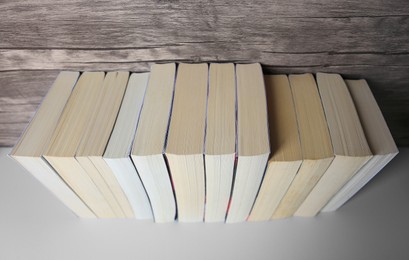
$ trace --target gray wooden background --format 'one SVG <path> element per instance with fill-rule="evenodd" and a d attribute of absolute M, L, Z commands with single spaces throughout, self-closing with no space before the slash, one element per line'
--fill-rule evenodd
<path fill-rule="evenodd" d="M 333 72 L 350 79 L 363 78 L 367 79 L 399 146 L 409 146 L 409 1 L 405 0 L 304 0 L 204 1 L 150 0 L 132 1 L 39 0 L 23 1 L 0 0 L 0 146 L 13 146 L 60 70 L 116 70 L 147 71 L 151 63 L 168 61 L 191 62 L 231 61 L 236 62 L 261 62 L 266 73 Z"/>

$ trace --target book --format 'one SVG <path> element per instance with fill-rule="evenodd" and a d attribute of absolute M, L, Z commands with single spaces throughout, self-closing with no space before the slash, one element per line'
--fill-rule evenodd
<path fill-rule="evenodd" d="M 304 201 L 331 163 L 334 157 L 334 153 L 326 119 L 317 86 L 314 78 L 312 74 L 301 74 L 299 75 L 290 75 L 289 80 L 294 102 L 302 151 L 302 155 L 303 161 L 298 171 L 286 193 L 280 202 L 271 219 L 278 219 L 293 216 L 294 214 Z"/>
<path fill-rule="evenodd" d="M 237 101 L 237 162 L 232 191 L 231 200 L 226 219 L 226 223 L 234 223 L 244 221 L 248 218 L 263 177 L 270 151 L 267 109 L 265 88 L 262 70 L 260 64 L 236 64 Z"/>
<path fill-rule="evenodd" d="M 365 165 L 372 155 L 367 142 L 357 113 L 351 97 L 342 77 L 338 74 L 317 73 L 317 82 L 327 121 L 335 156 L 333 161 L 327 170 L 317 183 L 314 188 L 299 208 L 295 213 L 296 216 L 315 216 L 325 205 L 360 168 Z"/>
<path fill-rule="evenodd" d="M 294 104 L 288 77 L 285 75 L 268 75 L 264 76 L 266 89 L 270 137 L 271 154 L 268 161 L 268 165 L 257 197 L 249 218 L 250 221 L 269 221 L 289 187 L 302 163 L 302 153 Z"/>
<path fill-rule="evenodd" d="M 67 102 L 67 103 L 49 143 L 45 149 L 44 157 L 56 171 L 60 176 L 99 218 L 113 218 L 117 216 L 98 187 L 75 158 L 76 152 L 90 120 L 98 103 L 99 98 L 102 93 L 102 87 L 105 75 L 103 72 L 84 72 L 79 79 Z"/>
<path fill-rule="evenodd" d="M 130 157 L 131 150 L 139 118 L 145 92 L 149 77 L 149 73 L 132 73 L 129 79 L 126 89 L 116 121 L 104 154 L 103 159 L 113 173 L 126 196 L 132 209 L 136 219 L 152 219 L 153 217 L 149 199 L 140 178 Z"/>
<path fill-rule="evenodd" d="M 396 156 L 398 150 L 370 88 L 364 80 L 343 80 L 340 74 L 318 73 L 315 80 L 313 74 L 285 75 L 263 75 L 261 65 L 257 63 L 251 64 L 181 64 L 170 63 L 153 65 L 149 73 L 111 72 L 61 72 L 10 155 L 78 216 L 86 218 L 132 218 L 153 220 L 157 222 L 219 222 L 234 223 L 246 221 L 264 221 L 294 216 L 311 217 L 319 213 L 336 210 L 353 196 L 391 160 Z"/>
<path fill-rule="evenodd" d="M 119 184 L 115 176 L 102 158 L 115 122 L 125 91 L 129 76 L 129 72 L 108 72 L 105 77 L 101 90 L 101 94 L 98 99 L 93 113 L 88 123 L 76 152 L 75 157 L 80 164 L 102 193 L 118 217 L 125 217 L 130 218 L 134 217 L 133 211 L 126 196 Z"/>
<path fill-rule="evenodd" d="M 326 205 L 322 210 L 322 212 L 334 211 L 340 207 L 352 197 L 398 154 L 398 150 L 386 123 L 374 97 L 366 81 L 364 80 L 345 80 L 346 84 L 350 93 L 356 109 L 366 137 L 366 139 L 373 154 L 372 158 L 350 179 Z"/>
<path fill-rule="evenodd" d="M 164 152 L 168 127 L 172 104 L 176 69 L 176 64 L 158 64 L 151 67 L 149 82 L 147 86 L 143 106 L 140 117 L 131 154 L 132 159 L 146 190 L 150 200 L 154 218 L 156 222 L 174 222 L 176 214 L 176 205 L 172 185 L 169 174 L 166 159 L 164 156 Z"/>
<path fill-rule="evenodd" d="M 95 218 L 95 215 L 88 207 L 54 170 L 42 157 L 45 150 L 49 143 L 61 115 L 79 76 L 79 72 L 60 72 L 45 98 L 43 100 L 36 113 L 10 154 L 10 156 L 16 160 L 52 193 L 59 199 L 78 216 L 84 218 Z"/>
<path fill-rule="evenodd" d="M 230 197 L 233 177 L 236 152 L 236 95 L 235 72 L 234 64 L 230 63 L 224 64 L 210 64 L 209 73 L 209 84 L 207 112 L 206 127 L 205 154 L 206 197 L 205 218 L 205 222 L 224 222 Z"/>
<path fill-rule="evenodd" d="M 205 130 L 206 111 L 208 76 L 208 64 L 179 64 L 176 78 L 174 98 L 165 152 L 174 186 L 178 213 L 178 220 L 181 222 L 196 222 L 203 221 L 204 215 L 205 191 L 204 160 L 203 161 Z"/>

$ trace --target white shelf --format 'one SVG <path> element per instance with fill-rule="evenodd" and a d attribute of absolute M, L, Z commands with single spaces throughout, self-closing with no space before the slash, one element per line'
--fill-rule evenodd
<path fill-rule="evenodd" d="M 149 221 L 125 220 L 81 220 L 76 217 L 38 182 L 15 162 L 6 156 L 10 149 L 0 147 L 0 259 L 186 259 L 367 259 L 409 259 L 409 148 L 400 148 L 400 154 L 377 176 L 361 191 L 337 212 L 322 214 L 314 218 L 294 218 L 272 222 L 231 224 L 156 224 Z"/>

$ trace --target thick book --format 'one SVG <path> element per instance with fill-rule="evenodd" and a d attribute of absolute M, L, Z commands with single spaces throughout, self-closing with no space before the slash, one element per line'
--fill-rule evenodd
<path fill-rule="evenodd" d="M 84 72 L 79 79 L 67 103 L 49 143 L 45 149 L 44 157 L 64 180 L 98 217 L 103 218 L 113 218 L 118 216 L 111 207 L 104 195 L 96 184 L 76 159 L 75 156 L 84 134 L 97 106 L 99 98 L 103 92 L 102 87 L 105 75 L 103 72 Z"/>
<path fill-rule="evenodd" d="M 210 64 L 209 75 L 209 84 L 207 112 L 206 127 L 205 154 L 206 195 L 205 222 L 224 222 L 230 197 L 232 184 L 236 151 L 236 98 L 235 69 L 234 64 L 230 63 L 224 64 Z"/>
<path fill-rule="evenodd" d="M 325 205 L 348 181 L 370 159 L 372 155 L 364 134 L 358 115 L 351 97 L 343 79 L 339 74 L 317 73 L 317 82 L 327 121 L 335 156 L 333 161 L 325 173 L 316 184 L 314 188 L 299 208 L 295 213 L 296 216 L 315 216 Z"/>
<path fill-rule="evenodd" d="M 273 214 L 290 185 L 299 169 L 302 162 L 302 153 L 297 121 L 293 99 L 287 75 L 267 75 L 264 77 L 266 88 L 269 124 L 271 153 L 261 187 L 250 215 L 249 221 L 265 221 L 270 220 Z"/>
<path fill-rule="evenodd" d="M 43 100 L 35 115 L 10 154 L 10 156 L 16 160 L 49 190 L 79 217 L 88 218 L 95 218 L 95 215 L 88 207 L 54 170 L 42 157 L 43 154 L 51 139 L 61 115 L 79 76 L 79 72 L 61 72 L 56 79 L 45 98 Z"/>
<path fill-rule="evenodd" d="M 146 190 L 150 200 L 154 218 L 156 222 L 174 222 L 176 214 L 176 205 L 172 185 L 168 171 L 166 159 L 164 156 L 164 152 L 169 121 L 172 105 L 176 68 L 176 64 L 158 64 L 152 66 L 139 121 L 131 154 L 132 159 Z"/>
<path fill-rule="evenodd" d="M 265 86 L 261 66 L 258 64 L 236 64 L 236 71 L 237 97 L 237 163 L 231 199 L 227 215 L 226 222 L 230 223 L 246 221 L 253 205 L 263 177 L 270 152 L 268 122 Z"/>
<path fill-rule="evenodd" d="M 301 144 L 303 161 L 295 177 L 272 217 L 274 219 L 289 217 L 294 215 L 294 214 L 304 201 L 331 163 L 334 157 L 333 149 L 326 119 L 317 86 L 314 78 L 312 74 L 303 74 L 299 75 L 290 75 L 289 79 L 294 101 Z"/>
<path fill-rule="evenodd" d="M 149 200 L 143 185 L 130 157 L 131 149 L 142 105 L 145 92 L 149 77 L 149 73 L 132 73 L 129 79 L 127 86 L 116 121 L 107 146 L 103 156 L 103 159 L 110 168 L 127 197 L 136 219 L 152 219 L 152 212 Z"/>
<path fill-rule="evenodd" d="M 340 207 L 353 196 L 398 154 L 398 150 L 382 114 L 372 93 L 366 81 L 364 80 L 345 80 L 346 84 L 352 97 L 354 103 L 368 143 L 373 155 L 371 159 L 350 179 L 326 205 L 322 210 L 323 212 L 334 211 Z"/>
<path fill-rule="evenodd" d="M 204 161 L 203 157 L 204 149 L 206 109 L 208 78 L 208 64 L 180 64 L 178 68 L 175 87 L 174 99 L 168 134 L 166 150 L 166 155 L 169 165 L 170 172 L 174 186 L 176 198 L 178 214 L 178 220 L 181 222 L 202 222 L 204 217 L 205 189 Z"/>

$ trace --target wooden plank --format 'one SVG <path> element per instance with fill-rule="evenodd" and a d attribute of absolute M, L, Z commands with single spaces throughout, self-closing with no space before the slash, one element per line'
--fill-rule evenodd
<path fill-rule="evenodd" d="M 334 51 L 339 52 L 409 52 L 409 46 L 401 43 L 408 41 L 409 23 L 409 1 L 391 1 L 396 8 L 388 11 L 385 7 L 389 1 L 372 1 L 375 6 L 379 6 L 383 12 L 379 13 L 367 2 L 356 4 L 352 3 L 361 1 L 339 1 L 337 6 L 331 1 L 299 2 L 297 7 L 282 4 L 274 5 L 266 0 L 250 4 L 246 2 L 232 6 L 230 2 L 210 4 L 210 2 L 184 1 L 163 4 L 145 0 L 135 3 L 128 1 L 113 6 L 111 2 L 99 2 L 88 5 L 83 1 L 64 1 L 60 6 L 51 1 L 44 1 L 28 3 L 9 3 L 1 5 L 0 48 L 78 48 L 82 49 L 131 48 L 150 48 L 160 46 L 176 46 L 186 43 L 206 43 L 227 44 L 227 48 L 212 48 L 207 51 L 215 56 L 229 49 L 245 48 L 249 51 L 300 52 Z M 369 9 L 376 15 L 371 16 Z M 39 16 L 42 19 L 32 19 Z"/>
<path fill-rule="evenodd" d="M 216 2 L 203 0 L 158 0 L 154 1 L 144 0 L 135 1 L 127 0 L 117 0 L 114 5 L 111 1 L 96 1 L 91 2 L 83 0 L 61 1 L 57 4 L 51 0 L 39 0 L 17 1 L 5 0 L 0 7 L 0 12 L 11 12 L 17 16 L 32 18 L 32 14 L 36 17 L 42 17 L 46 15 L 62 19 L 66 17 L 70 17 L 64 21 L 74 21 L 87 19 L 95 21 L 95 17 L 104 17 L 115 20 L 120 19 L 119 17 L 133 17 L 137 20 L 139 16 L 146 17 L 150 13 L 152 17 L 162 14 L 168 14 L 174 12 L 183 14 L 190 13 L 201 16 L 212 14 L 214 16 L 235 13 L 239 16 L 248 18 L 249 15 L 260 14 L 264 18 L 268 18 L 267 14 L 278 17 L 342 17 L 407 15 L 409 11 L 409 6 L 406 1 L 398 0 L 389 0 L 391 1 L 377 0 L 358 1 L 352 0 L 294 0 L 290 1 L 268 0 L 238 1 L 233 3 L 228 0 L 220 0 Z"/>
<path fill-rule="evenodd" d="M 216 62 L 225 61 L 248 62 L 260 62 L 267 66 L 290 67 L 301 67 L 346 66 L 365 66 L 409 66 L 409 53 L 396 54 L 390 53 L 345 53 L 339 52 L 291 53 L 272 52 L 260 50 L 246 51 L 245 45 L 235 49 L 223 44 L 205 43 L 197 44 L 182 44 L 178 46 L 167 46 L 142 49 L 96 50 L 47 49 L 43 50 L 35 49 L 24 49 L 0 50 L 0 71 L 21 70 L 29 70 L 35 68 L 43 70 L 62 70 L 66 69 L 75 70 L 99 70 L 106 71 L 115 70 L 148 71 L 151 65 L 156 62 Z M 219 48 L 227 50 L 216 55 L 209 50 Z"/>

